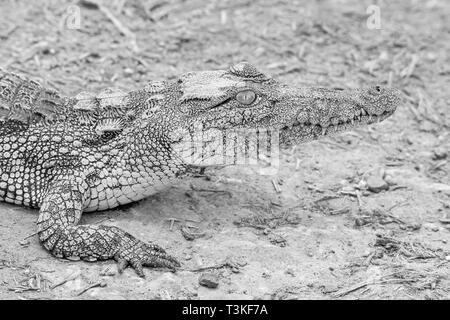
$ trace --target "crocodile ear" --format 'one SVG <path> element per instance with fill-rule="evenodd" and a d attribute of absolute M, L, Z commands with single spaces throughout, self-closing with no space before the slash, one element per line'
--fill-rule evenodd
<path fill-rule="evenodd" d="M 229 72 L 234 75 L 239 77 L 246 78 L 265 78 L 266 76 L 258 70 L 257 69 L 256 67 L 249 63 L 245 61 L 232 65 L 229 69 Z"/>

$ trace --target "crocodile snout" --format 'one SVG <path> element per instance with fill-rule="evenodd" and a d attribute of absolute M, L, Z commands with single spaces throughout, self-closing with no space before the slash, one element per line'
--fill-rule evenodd
<path fill-rule="evenodd" d="M 400 91 L 394 88 L 376 85 L 371 87 L 360 90 L 360 95 L 361 105 L 364 110 L 371 116 L 378 116 L 386 114 L 393 114 L 400 103 L 401 99 Z"/>

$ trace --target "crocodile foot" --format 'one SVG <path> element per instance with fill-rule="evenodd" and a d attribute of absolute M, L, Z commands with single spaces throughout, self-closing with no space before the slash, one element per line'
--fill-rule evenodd
<path fill-rule="evenodd" d="M 177 260 L 177 259 L 167 254 L 165 250 L 156 244 L 147 244 L 127 234 L 126 241 L 123 241 L 119 249 L 114 258 L 118 263 L 118 269 L 121 274 L 125 268 L 130 265 L 140 277 L 145 277 L 143 270 L 143 266 L 162 268 L 168 268 L 174 271 L 182 265 Z"/>

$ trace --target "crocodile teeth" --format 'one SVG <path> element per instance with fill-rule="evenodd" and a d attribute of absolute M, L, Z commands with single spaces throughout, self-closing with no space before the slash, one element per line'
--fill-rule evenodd
<path fill-rule="evenodd" d="M 354 119 L 351 119 L 351 124 L 354 125 L 355 121 Z"/>
<path fill-rule="evenodd" d="M 363 116 L 369 114 L 364 110 L 366 109 L 361 109 L 361 115 Z"/>
<path fill-rule="evenodd" d="M 322 131 L 321 134 L 324 135 L 326 134 L 327 128 L 328 127 L 322 127 Z"/>

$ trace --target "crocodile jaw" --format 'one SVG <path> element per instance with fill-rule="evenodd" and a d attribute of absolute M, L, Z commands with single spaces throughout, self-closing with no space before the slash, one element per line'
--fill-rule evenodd
<path fill-rule="evenodd" d="M 311 99 L 302 97 L 294 97 L 293 101 L 298 103 L 298 112 L 279 129 L 280 141 L 280 147 L 286 147 L 310 141 L 319 139 L 326 136 L 331 136 L 357 128 L 383 121 L 392 115 L 400 102 L 400 94 L 396 89 L 388 88 L 374 87 L 382 92 L 377 96 L 372 96 L 369 92 L 375 88 L 341 91 L 326 90 L 327 94 L 322 94 L 323 89 L 318 89 L 317 93 L 312 94 L 315 98 Z"/>
<path fill-rule="evenodd" d="M 323 125 L 319 124 L 313 124 L 309 122 L 303 123 L 296 121 L 293 124 L 284 126 L 280 131 L 280 137 L 281 145 L 285 147 L 314 140 L 317 140 L 327 136 L 333 136 L 343 132 L 350 131 L 357 128 L 376 123 L 379 123 L 392 115 L 395 111 L 388 111 L 384 112 L 380 115 L 370 115 L 362 109 L 358 114 L 351 118 L 340 120 L 337 124 L 329 123 Z"/>

